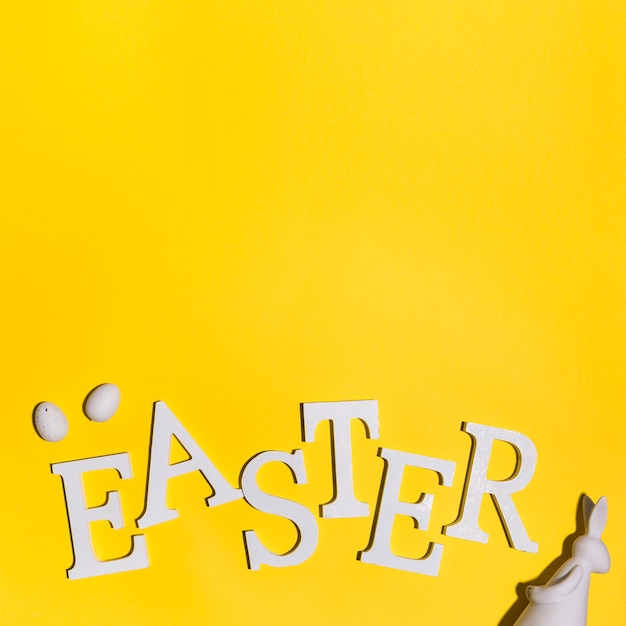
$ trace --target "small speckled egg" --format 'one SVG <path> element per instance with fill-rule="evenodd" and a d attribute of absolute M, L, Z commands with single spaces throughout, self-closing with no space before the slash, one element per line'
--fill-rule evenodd
<path fill-rule="evenodd" d="M 98 422 L 104 422 L 110 419 L 115 413 L 119 407 L 121 396 L 119 388 L 115 385 L 111 383 L 105 383 L 92 390 L 87 397 L 84 406 L 84 411 L 87 417 L 93 421 Z"/>
<path fill-rule="evenodd" d="M 39 436 L 46 441 L 51 442 L 57 442 L 63 439 L 68 433 L 68 422 L 66 416 L 60 408 L 51 402 L 42 402 L 35 407 L 34 414 L 34 426 Z"/>

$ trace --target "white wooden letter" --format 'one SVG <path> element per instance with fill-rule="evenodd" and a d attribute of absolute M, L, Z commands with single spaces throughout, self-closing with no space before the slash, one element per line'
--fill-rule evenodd
<path fill-rule="evenodd" d="M 441 484 L 451 486 L 456 466 L 455 462 L 383 448 L 378 453 L 386 462 L 385 473 L 381 487 L 382 493 L 376 518 L 376 525 L 370 547 L 360 554 L 360 561 L 401 570 L 433 576 L 438 575 L 443 548 L 442 544 L 430 543 L 424 558 L 411 558 L 393 554 L 390 545 L 393 524 L 395 515 L 404 515 L 413 519 L 420 530 L 427 530 L 430 519 L 433 501 L 433 494 L 424 494 L 418 502 L 402 502 L 399 498 L 404 468 L 408 466 L 431 470 L 437 473 Z"/>
<path fill-rule="evenodd" d="M 174 415 L 164 402 L 160 401 L 155 404 L 148 476 L 148 482 L 145 511 L 137 521 L 138 528 L 146 528 L 178 517 L 177 510 L 168 508 L 166 502 L 166 487 L 169 479 L 195 471 L 200 471 L 214 491 L 213 495 L 205 499 L 207 506 L 214 506 L 242 498 L 241 490 L 232 487 L 220 473 L 215 466 Z M 170 448 L 172 436 L 175 436 L 188 453 L 190 458 L 170 465 Z"/>
<path fill-rule="evenodd" d="M 488 534 L 479 527 L 478 518 L 484 494 L 490 493 L 504 526 L 510 545 L 518 550 L 534 553 L 538 552 L 538 544 L 530 540 L 510 495 L 527 486 L 533 475 L 537 460 L 537 452 L 534 444 L 527 436 L 515 431 L 471 423 L 467 423 L 461 428 L 472 437 L 474 449 L 466 493 L 459 520 L 445 529 L 445 535 L 483 543 L 488 542 Z M 506 442 L 514 448 L 517 455 L 517 467 L 512 477 L 507 480 L 487 480 L 487 472 L 494 440 Z"/>
<path fill-rule="evenodd" d="M 87 507 L 82 480 L 82 474 L 89 471 L 112 469 L 116 470 L 119 476 L 124 479 L 132 478 L 132 474 L 128 452 L 97 457 L 57 463 L 51 465 L 52 472 L 61 477 L 65 494 L 75 564 L 66 572 L 69 579 L 78 579 L 145 568 L 149 565 L 144 535 L 132 535 L 130 553 L 120 558 L 103 561 L 96 558 L 93 549 L 89 527 L 91 522 L 103 520 L 109 522 L 113 529 L 123 528 L 123 519 L 118 491 L 108 492 L 105 504 L 95 507 Z"/>
<path fill-rule="evenodd" d="M 298 531 L 298 541 L 292 549 L 285 554 L 276 554 L 263 546 L 253 530 L 244 531 L 244 540 L 248 556 L 249 568 L 257 571 L 263 564 L 275 567 L 286 567 L 300 564 L 310 557 L 317 547 L 318 529 L 315 517 L 307 508 L 296 502 L 268 494 L 260 490 L 257 484 L 257 473 L 266 463 L 281 462 L 287 465 L 291 471 L 297 484 L 306 484 L 306 474 L 302 450 L 296 450 L 290 454 L 285 452 L 271 451 L 262 452 L 252 458 L 244 467 L 241 482 L 245 499 L 252 506 L 262 512 L 279 515 L 288 519 L 295 525 Z"/>
<path fill-rule="evenodd" d="M 331 424 L 331 447 L 333 454 L 333 466 L 335 493 L 333 500 L 321 507 L 321 516 L 327 518 L 344 518 L 367 517 L 369 513 L 369 505 L 356 499 L 354 494 L 352 450 L 350 423 L 353 419 L 360 419 L 366 427 L 366 434 L 373 439 L 379 439 L 378 402 L 374 400 L 360 401 L 303 403 L 303 425 L 305 442 L 313 442 L 317 425 L 322 421 L 329 420 Z"/>

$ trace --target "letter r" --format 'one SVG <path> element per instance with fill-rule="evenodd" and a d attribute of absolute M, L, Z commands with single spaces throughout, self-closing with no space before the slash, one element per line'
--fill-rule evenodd
<path fill-rule="evenodd" d="M 510 495 L 527 486 L 533 475 L 537 460 L 537 452 L 534 444 L 528 437 L 516 431 L 470 423 L 465 423 L 463 428 L 473 439 L 473 454 L 465 498 L 459 519 L 445 529 L 445 535 L 483 543 L 488 542 L 488 534 L 479 527 L 478 518 L 484 494 L 490 493 L 503 523 L 510 545 L 518 550 L 534 553 L 538 551 L 538 544 L 530 539 Z M 512 477 L 507 480 L 491 480 L 486 478 L 494 439 L 505 442 L 515 449 L 517 456 L 517 467 Z"/>

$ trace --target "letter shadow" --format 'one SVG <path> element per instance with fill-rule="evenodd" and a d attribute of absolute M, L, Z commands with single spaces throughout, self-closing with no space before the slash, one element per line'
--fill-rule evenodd
<path fill-rule="evenodd" d="M 529 585 L 538 586 L 544 586 L 561 566 L 571 557 L 573 544 L 576 538 L 584 534 L 585 530 L 585 520 L 584 510 L 589 500 L 582 493 L 578 502 L 576 516 L 576 530 L 563 541 L 563 549 L 561 555 L 548 565 L 540 575 L 533 579 L 526 582 L 520 582 L 516 587 L 518 598 L 500 621 L 497 626 L 513 626 L 528 604 L 528 600 L 526 596 L 526 590 Z"/>
<path fill-rule="evenodd" d="M 361 561 L 363 553 L 371 550 L 374 545 L 376 537 L 376 531 L 378 527 L 378 522 L 382 507 L 384 488 L 387 478 L 389 462 L 382 456 L 382 448 L 378 448 L 377 455 L 383 462 L 383 470 L 380 484 L 381 486 L 378 495 L 370 533 L 369 542 L 365 548 L 357 553 L 357 560 Z M 429 554 L 432 549 L 432 544 L 429 548 Z M 415 526 L 417 529 L 417 522 L 414 521 Z"/>
<path fill-rule="evenodd" d="M 145 484 L 143 510 L 135 521 L 137 527 L 140 519 L 145 515 L 148 510 L 148 498 L 150 482 L 150 469 L 152 461 L 152 452 L 155 429 L 155 417 L 158 401 L 154 401 L 152 407 L 152 413 L 147 460 Z M 170 445 L 171 447 L 171 440 Z"/>
<path fill-rule="evenodd" d="M 332 420 L 329 420 L 330 453 L 331 464 L 332 468 L 332 481 L 333 493 L 331 499 L 327 502 L 323 503 L 318 506 L 318 513 L 319 517 L 324 518 L 323 509 L 326 506 L 335 502 L 338 498 L 338 486 L 336 461 L 334 426 Z M 300 403 L 300 414 L 301 436 L 302 441 L 305 442 L 305 432 L 304 403 Z M 367 434 L 369 435 L 369 430 L 364 421 Z"/>

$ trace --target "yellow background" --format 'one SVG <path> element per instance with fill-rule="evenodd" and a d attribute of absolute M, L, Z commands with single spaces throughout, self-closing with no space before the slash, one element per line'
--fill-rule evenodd
<path fill-rule="evenodd" d="M 626 589 L 625 498 L 625 140 L 626 4 L 610 0 L 539 1 L 249 2 L 126 0 L 68 0 L 61 2 L 5 2 L 0 10 L 2 76 L 2 416 L 3 430 L 0 556 L 1 622 L 11 624 L 220 624 L 441 624 L 498 625 L 516 601 L 518 583 L 536 578 L 561 553 L 563 539 L 575 531 L 579 494 L 609 499 L 609 522 L 604 537 L 614 559 L 610 574 L 592 579 L 589 625 L 622 625 Z M 98 504 L 105 489 L 120 489 L 127 528 L 117 532 L 94 524 L 94 544 L 102 557 L 122 555 L 143 504 L 152 404 L 163 399 L 232 484 L 244 463 L 260 450 L 303 448 L 310 482 L 296 487 L 285 468 L 268 469 L 263 488 L 306 504 L 314 511 L 332 495 L 327 426 L 321 426 L 314 443 L 301 444 L 300 402 L 367 399 L 379 400 L 381 439 L 367 441 L 360 426 L 354 428 L 356 495 L 374 506 L 382 470 L 379 445 L 457 462 L 453 488 L 440 487 L 429 473 L 406 473 L 406 497 L 436 494 L 429 531 L 416 531 L 406 519 L 397 519 L 393 548 L 419 557 L 430 540 L 444 544 L 440 576 L 432 578 L 360 563 L 355 555 L 368 544 L 372 519 L 319 520 L 320 540 L 314 556 L 296 568 L 247 570 L 241 532 L 254 527 L 273 550 L 287 550 L 296 536 L 289 522 L 253 511 L 243 500 L 209 510 L 202 501 L 211 491 L 198 473 L 171 482 L 168 495 L 180 518 L 145 531 L 151 567 L 146 570 L 75 581 L 65 579 L 72 557 L 61 479 L 50 472 L 50 463 L 128 450 L 135 478 L 123 482 L 106 473 L 86 480 L 87 495 Z M 534 440 L 539 454 L 535 478 L 514 498 L 530 537 L 540 544 L 536 556 L 509 549 L 492 503 L 486 500 L 480 523 L 491 536 L 487 545 L 441 536 L 440 527 L 456 519 L 470 447 L 463 420 L 518 430 Z M 106 380 L 121 387 L 122 405 L 110 423 L 89 423 L 80 410 L 87 391 Z M 59 404 L 71 422 L 68 438 L 54 445 L 38 438 L 31 424 L 32 408 L 43 399 Z M 510 449 L 500 448 L 494 472 L 510 473 Z"/>

